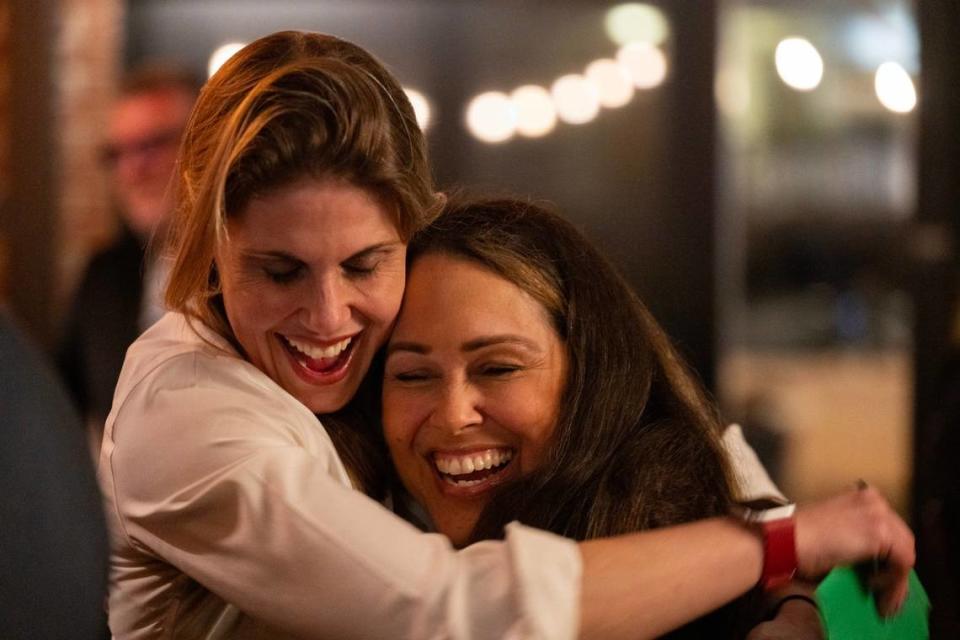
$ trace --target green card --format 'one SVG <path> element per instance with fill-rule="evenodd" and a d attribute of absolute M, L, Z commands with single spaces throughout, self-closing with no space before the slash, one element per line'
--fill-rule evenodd
<path fill-rule="evenodd" d="M 915 573 L 911 571 L 909 578 L 909 594 L 900 611 L 894 616 L 884 619 L 877 612 L 873 596 L 864 587 L 856 569 L 847 567 L 836 569 L 830 572 L 815 591 L 827 640 L 925 640 L 929 639 L 928 618 L 930 604 L 926 593 Z"/>

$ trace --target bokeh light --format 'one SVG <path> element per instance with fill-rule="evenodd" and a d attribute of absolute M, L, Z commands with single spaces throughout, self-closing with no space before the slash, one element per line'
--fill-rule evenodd
<path fill-rule="evenodd" d="M 245 43 L 239 42 L 232 42 L 221 45 L 211 55 L 208 61 L 208 77 L 213 76 L 220 67 L 230 58 L 241 49 L 245 46 Z"/>
<path fill-rule="evenodd" d="M 901 65 L 895 62 L 885 62 L 879 66 L 875 74 L 875 80 L 874 84 L 877 97 L 883 106 L 891 111 L 898 113 L 908 113 L 913 110 L 917 102 L 917 93 L 911 77 Z"/>
<path fill-rule="evenodd" d="M 633 81 L 635 87 L 639 89 L 650 89 L 660 85 L 664 80 L 667 74 L 668 66 L 667 60 L 662 50 L 655 46 L 645 43 L 632 43 L 624 46 L 618 51 L 617 60 L 628 72 Z"/>
<path fill-rule="evenodd" d="M 594 119 L 598 114 L 600 107 L 599 93 L 596 87 L 583 76 L 578 74 L 569 74 L 557 79 L 552 86 L 551 92 L 558 116 L 561 120 L 570 124 L 584 124 Z"/>
<path fill-rule="evenodd" d="M 656 45 L 663 43 L 669 35 L 669 22 L 661 10 L 651 5 L 643 3 L 626 3 L 612 7 L 607 13 L 605 19 L 605 28 L 610 39 L 620 46 L 633 42 L 643 42 Z"/>
<path fill-rule="evenodd" d="M 715 96 L 718 106 L 722 113 L 730 117 L 743 116 L 749 111 L 751 103 L 751 87 L 748 73 L 741 68 L 728 67 L 718 71 L 715 81 Z"/>
<path fill-rule="evenodd" d="M 909 3 L 890 4 L 874 11 L 860 13 L 847 17 L 843 22 L 841 43 L 847 56 L 862 69 L 873 71 L 883 62 L 895 60 L 909 73 L 919 72 L 920 43 L 914 10 Z"/>
<path fill-rule="evenodd" d="M 791 37 L 781 41 L 776 48 L 775 55 L 775 63 L 780 78 L 789 86 L 800 91 L 809 91 L 816 88 L 820 84 L 824 69 L 823 61 L 818 51 L 808 40 L 797 37 Z"/>
<path fill-rule="evenodd" d="M 547 134 L 555 128 L 557 117 L 556 110 L 550 93 L 543 87 L 535 85 L 526 85 L 518 88 L 512 92 L 510 96 L 516 116 L 516 132 L 527 137 L 539 137 Z"/>
<path fill-rule="evenodd" d="M 600 104 L 607 108 L 615 108 L 623 106 L 629 102 L 633 95 L 634 91 L 633 81 L 631 75 L 627 69 L 617 61 L 610 59 L 600 59 L 588 64 L 584 76 L 596 87 Z"/>
<path fill-rule="evenodd" d="M 426 131 L 429 126 L 432 112 L 429 100 L 419 91 L 415 89 L 405 87 L 404 91 L 413 108 L 418 125 L 422 131 Z"/>
<path fill-rule="evenodd" d="M 510 99 L 505 93 L 493 91 L 481 94 L 473 98 L 467 107 L 466 121 L 469 131 L 479 140 L 489 143 L 498 143 L 508 140 L 514 135 L 516 127 L 516 112 Z"/>

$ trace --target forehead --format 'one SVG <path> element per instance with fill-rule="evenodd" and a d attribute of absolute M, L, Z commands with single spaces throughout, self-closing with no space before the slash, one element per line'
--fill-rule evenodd
<path fill-rule="evenodd" d="M 142 91 L 120 97 L 112 108 L 109 129 L 109 133 L 114 139 L 176 128 L 184 126 L 189 115 L 193 98 L 181 89 L 174 87 L 159 87 L 159 88 Z"/>
<path fill-rule="evenodd" d="M 465 334 L 511 333 L 545 338 L 555 334 L 546 309 L 523 289 L 486 267 L 473 260 L 437 253 L 420 256 L 412 265 L 397 332 L 424 332 L 430 328 L 449 333 L 455 330 Z"/>
<path fill-rule="evenodd" d="M 359 250 L 375 244 L 399 241 L 399 235 L 390 211 L 374 193 L 340 179 L 304 177 L 292 183 L 279 187 L 253 199 L 236 215 L 229 218 L 228 227 L 231 242 L 250 250 L 288 253 L 307 259 L 332 252 L 339 256 L 345 251 Z"/>

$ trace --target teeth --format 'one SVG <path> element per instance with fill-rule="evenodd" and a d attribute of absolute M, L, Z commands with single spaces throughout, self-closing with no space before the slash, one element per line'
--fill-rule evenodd
<path fill-rule="evenodd" d="M 464 487 L 473 486 L 484 482 L 484 479 L 464 480 L 452 480 L 448 479 L 447 481 L 457 486 Z"/>
<path fill-rule="evenodd" d="M 437 468 L 441 473 L 452 476 L 463 475 L 500 466 L 510 461 L 513 456 L 513 450 L 489 449 L 488 450 L 459 456 L 437 454 L 434 458 Z M 464 482 L 478 482 L 476 481 L 460 481 Z"/>
<path fill-rule="evenodd" d="M 285 336 L 284 337 L 289 344 L 302 353 L 313 359 L 330 358 L 336 357 L 345 350 L 352 340 L 352 336 L 327 347 L 320 347 L 309 343 Z"/>

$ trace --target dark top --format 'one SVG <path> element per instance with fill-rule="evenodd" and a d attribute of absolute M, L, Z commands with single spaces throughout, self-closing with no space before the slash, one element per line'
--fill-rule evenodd
<path fill-rule="evenodd" d="M 6 316 L 0 312 L 0 446 L 0 638 L 7 640 L 32 639 L 78 639 L 103 637 L 107 568 L 107 540 L 99 495 L 83 429 L 52 369 L 14 328 Z"/>
<path fill-rule="evenodd" d="M 138 325 L 143 291 L 144 258 L 145 252 L 142 243 L 130 232 L 125 230 L 114 244 L 93 257 L 78 287 L 57 359 L 61 374 L 82 415 L 103 424 L 110 410 L 114 390 L 128 346 L 138 337 L 140 330 Z"/>

